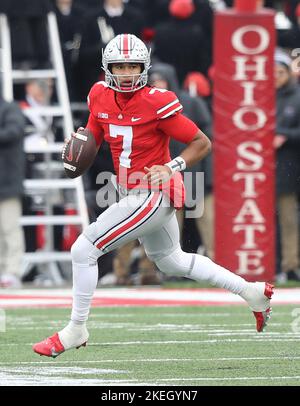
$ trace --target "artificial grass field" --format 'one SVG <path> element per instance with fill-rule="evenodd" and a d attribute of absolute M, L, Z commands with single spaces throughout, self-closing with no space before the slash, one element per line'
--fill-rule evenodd
<path fill-rule="evenodd" d="M 247 306 L 167 307 L 105 307 L 92 309 L 88 326 L 90 334 L 88 347 L 66 352 L 55 359 L 37 356 L 31 349 L 32 344 L 50 335 L 65 326 L 70 314 L 70 309 L 20 309 L 6 310 L 6 332 L 0 332 L 0 385 L 101 385 L 105 386 L 134 385 L 187 385 L 191 386 L 212 385 L 296 385 L 300 384 L 300 322 L 292 314 L 296 306 L 273 306 L 272 318 L 265 333 L 256 333 L 254 318 Z"/>

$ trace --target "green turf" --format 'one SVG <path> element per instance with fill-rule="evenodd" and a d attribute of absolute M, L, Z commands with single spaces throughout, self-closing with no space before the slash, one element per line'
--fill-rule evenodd
<path fill-rule="evenodd" d="M 32 343 L 44 338 L 64 326 L 70 311 L 63 309 L 33 309 L 7 310 L 7 331 L 0 334 L 0 385 L 16 384 L 53 385 L 124 385 L 212 385 L 300 385 L 300 325 L 292 315 L 292 310 L 297 306 L 274 306 L 272 318 L 266 333 L 260 334 L 255 332 L 254 319 L 246 306 L 219 306 L 217 307 L 114 307 L 93 309 L 89 323 L 90 338 L 88 347 L 66 352 L 54 360 L 46 357 L 40 357 L 31 350 Z"/>

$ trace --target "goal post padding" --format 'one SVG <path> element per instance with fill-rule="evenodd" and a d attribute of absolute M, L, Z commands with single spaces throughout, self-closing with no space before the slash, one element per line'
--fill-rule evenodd
<path fill-rule="evenodd" d="M 273 280 L 275 269 L 275 210 L 274 187 L 275 173 L 273 141 L 275 126 L 274 52 L 275 40 L 274 15 L 273 11 L 261 8 L 254 11 L 235 8 L 216 13 L 215 18 L 214 43 L 214 96 L 213 103 L 214 125 L 213 158 L 215 209 L 215 261 L 250 281 L 259 280 Z M 240 6 L 250 3 L 239 0 Z"/>

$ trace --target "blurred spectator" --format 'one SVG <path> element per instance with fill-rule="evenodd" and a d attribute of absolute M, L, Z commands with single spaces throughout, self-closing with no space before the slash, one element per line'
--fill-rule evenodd
<path fill-rule="evenodd" d="M 85 18 L 79 57 L 81 81 L 81 99 L 85 100 L 90 88 L 99 78 L 101 73 L 101 49 L 115 36 L 122 33 L 131 33 L 140 37 L 144 23 L 143 13 L 120 0 L 104 0 L 102 8 L 92 10 L 87 13 Z"/>
<path fill-rule="evenodd" d="M 78 100 L 79 96 L 77 91 L 78 75 L 78 60 L 82 29 L 83 28 L 82 24 L 84 9 L 74 4 L 73 0 L 56 0 L 55 7 L 55 11 L 57 19 L 61 43 L 65 69 L 69 93 L 70 99 L 72 101 Z"/>
<path fill-rule="evenodd" d="M 113 263 L 113 267 L 115 279 L 114 283 L 117 285 L 157 285 L 161 283 L 160 275 L 157 271 L 155 264 L 149 260 L 142 245 L 139 246 L 137 241 L 133 241 L 128 243 L 116 250 L 115 257 Z"/>
<path fill-rule="evenodd" d="M 186 182 L 186 204 L 189 208 L 193 205 L 196 210 L 200 213 L 204 198 L 204 212 L 202 216 L 195 219 L 197 228 L 201 238 L 207 256 L 214 258 L 213 237 L 213 208 L 212 185 L 212 173 L 211 158 L 207 157 L 192 167 L 184 171 L 192 174 L 192 182 Z M 183 114 L 195 122 L 200 129 L 209 137 L 211 134 L 211 116 L 208 108 L 202 98 L 198 97 L 192 97 L 185 91 L 180 89 L 174 68 L 170 65 L 159 63 L 153 64 L 149 78 L 149 84 L 156 87 L 174 91 L 177 95 L 183 107 Z M 172 139 L 170 145 L 171 156 L 175 157 L 179 155 L 186 145 Z M 204 196 L 198 190 L 200 185 L 196 183 L 196 172 L 204 172 L 204 192 Z M 184 210 L 177 211 L 178 222 L 182 233 L 184 220 Z"/>
<path fill-rule="evenodd" d="M 300 2 L 297 7 L 295 9 L 295 22 L 291 29 L 283 31 L 283 32 L 278 31 L 278 44 L 280 47 L 292 49 L 300 47 Z"/>
<path fill-rule="evenodd" d="M 195 12 L 192 16 L 192 20 L 201 26 L 203 30 L 204 36 L 207 42 L 207 47 L 211 53 L 212 42 L 213 36 L 213 20 L 214 16 L 213 9 L 209 0 L 194 0 L 195 8 Z M 211 64 L 211 57 L 209 54 L 209 64 Z"/>
<path fill-rule="evenodd" d="M 264 7 L 270 7 L 274 8 L 275 7 L 275 3 L 279 1 L 277 0 L 257 0 L 259 4 L 260 3 L 263 3 L 264 5 Z M 227 6 L 232 7 L 234 6 L 234 0 L 224 0 L 227 5 Z M 279 0 L 280 3 L 281 0 Z M 287 0 L 289 1 L 291 0 Z"/>
<path fill-rule="evenodd" d="M 18 106 L 12 103 L 7 103 L 0 96 L 0 287 L 8 287 L 17 288 L 21 286 L 20 278 L 21 276 L 21 264 L 24 251 L 24 239 L 22 229 L 19 223 L 22 211 L 21 204 L 21 199 L 23 191 L 24 161 L 23 143 L 24 131 L 24 118 Z"/>
<path fill-rule="evenodd" d="M 132 261 L 131 256 L 134 249 L 136 245 L 136 241 L 132 241 L 122 246 L 116 250 L 115 255 L 113 262 L 113 272 L 115 279 L 114 284 L 121 286 L 128 286 L 133 285 L 132 273 L 131 269 Z"/>
<path fill-rule="evenodd" d="M 199 23 L 194 21 L 192 17 L 195 11 L 195 6 L 192 0 L 171 0 L 169 7 L 169 11 L 171 16 L 169 21 L 158 24 L 155 29 L 154 46 L 154 56 L 161 61 L 175 66 L 179 81 L 182 83 L 187 74 L 192 71 L 199 71 L 205 73 L 210 63 L 208 56 L 209 54 L 209 44 L 203 33 L 203 30 Z"/>
<path fill-rule="evenodd" d="M 52 10 L 52 6 L 49 0 L 10 0 L 5 3 L 3 10 L 9 19 L 11 31 L 12 55 L 14 66 L 21 69 L 44 68 L 49 66 L 49 53 L 48 38 L 46 20 L 47 13 Z"/>
<path fill-rule="evenodd" d="M 277 93 L 276 134 L 274 140 L 274 146 L 276 149 L 276 160 L 277 200 L 281 242 L 281 274 L 278 280 L 283 281 L 287 278 L 300 280 L 297 274 L 299 267 L 299 240 L 298 217 L 298 201 L 300 193 L 300 88 L 294 81 L 290 66 L 291 62 L 290 58 L 285 54 L 277 52 L 275 56 L 275 81 Z"/>
<path fill-rule="evenodd" d="M 228 7 L 225 0 L 212 0 L 214 1 L 209 1 L 209 3 L 211 7 L 214 11 L 222 11 L 226 9 Z"/>
<path fill-rule="evenodd" d="M 152 0 L 150 1 L 144 0 L 144 8 L 146 16 L 146 22 L 147 26 L 153 27 L 159 23 L 163 22 L 168 20 L 170 16 L 169 13 L 169 6 L 170 0 Z"/>
<path fill-rule="evenodd" d="M 299 4 L 299 0 L 284 0 L 283 3 L 284 12 L 293 23 L 294 25 L 296 22 L 296 9 Z"/>
<path fill-rule="evenodd" d="M 20 106 L 27 120 L 25 147 L 36 146 L 40 144 L 44 145 L 47 140 L 54 139 L 52 128 L 53 118 L 42 114 L 38 109 L 50 104 L 50 102 L 53 92 L 53 79 L 41 79 L 39 80 L 30 80 L 25 86 L 25 101 L 20 102 Z"/>
<path fill-rule="evenodd" d="M 191 96 L 195 97 L 199 96 L 202 97 L 206 97 L 210 95 L 211 93 L 210 84 L 207 78 L 202 74 L 198 72 L 192 72 L 186 76 L 184 83 L 184 89 L 188 91 Z"/>
<path fill-rule="evenodd" d="M 89 9 L 97 7 L 102 6 L 104 0 L 75 0 L 76 5 L 79 5 L 81 7 L 86 7 L 84 8 Z"/>

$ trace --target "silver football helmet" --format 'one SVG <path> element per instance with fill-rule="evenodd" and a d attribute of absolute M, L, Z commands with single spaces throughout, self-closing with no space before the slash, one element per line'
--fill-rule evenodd
<path fill-rule="evenodd" d="M 102 68 L 105 73 L 105 81 L 109 87 L 116 91 L 123 92 L 132 92 L 140 89 L 146 85 L 148 80 L 148 71 L 150 67 L 150 56 L 151 50 L 148 51 L 147 47 L 139 38 L 132 34 L 119 34 L 109 42 L 102 53 Z M 115 63 L 136 63 L 144 65 L 141 73 L 133 77 L 131 85 L 125 88 L 121 86 L 120 79 L 128 75 L 118 75 L 112 74 L 110 64 Z"/>

